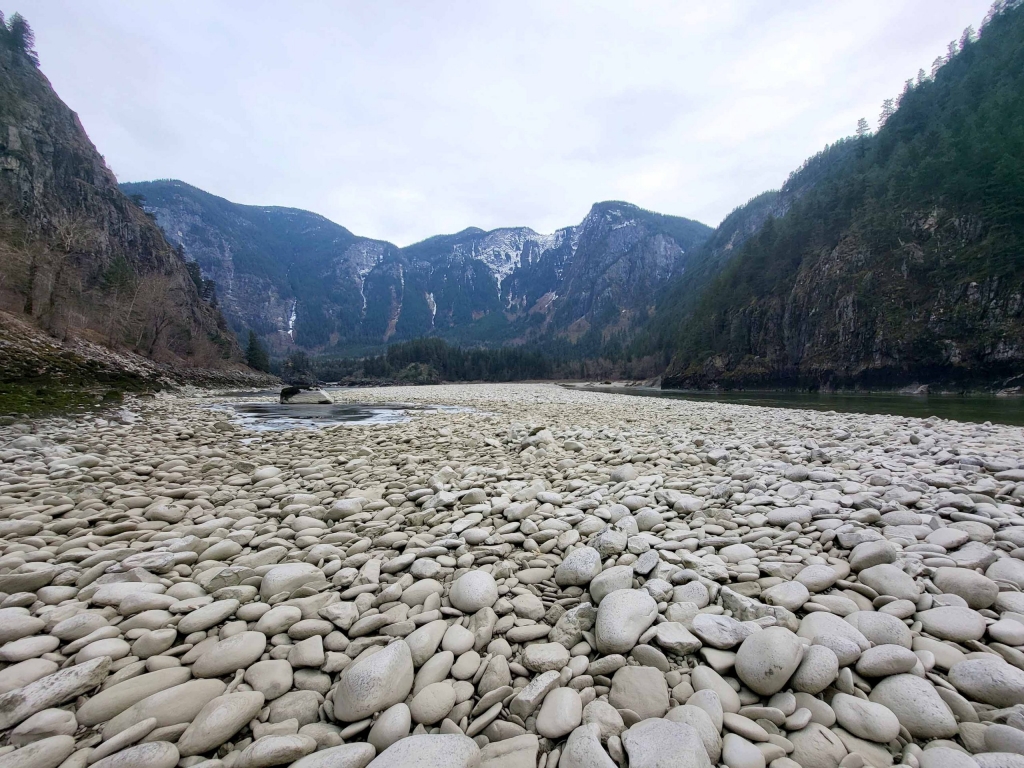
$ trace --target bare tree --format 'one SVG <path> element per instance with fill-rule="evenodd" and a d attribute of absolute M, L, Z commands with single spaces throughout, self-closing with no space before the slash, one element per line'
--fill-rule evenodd
<path fill-rule="evenodd" d="M 139 287 L 133 300 L 133 304 L 136 329 L 135 348 L 149 356 L 166 347 L 169 333 L 179 322 L 181 312 L 180 307 L 184 304 L 185 298 L 182 286 L 171 277 L 159 274 L 150 274 L 139 278 Z"/>
<path fill-rule="evenodd" d="M 93 222 L 80 212 L 62 212 L 53 217 L 53 247 L 46 249 L 45 256 L 48 281 L 47 296 L 42 317 L 43 322 L 52 332 L 58 332 L 58 318 L 62 314 L 57 306 L 58 302 L 71 303 L 80 298 L 81 289 L 74 290 L 75 280 L 69 279 L 73 270 L 69 270 L 77 255 L 91 250 L 97 245 L 98 233 Z M 30 282 L 34 291 L 40 265 L 34 261 Z"/>

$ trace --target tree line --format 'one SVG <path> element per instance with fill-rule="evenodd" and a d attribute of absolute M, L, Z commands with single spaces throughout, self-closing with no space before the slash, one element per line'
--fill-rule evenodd
<path fill-rule="evenodd" d="M 674 366 L 681 371 L 723 354 L 733 360 L 764 354 L 766 342 L 755 323 L 768 312 L 780 313 L 802 270 L 850 236 L 863 244 L 862 259 L 905 253 L 908 243 L 920 247 L 913 258 L 899 256 L 914 273 L 918 299 L 924 303 L 941 290 L 976 281 L 1005 286 L 1007 291 L 1024 284 L 1024 47 L 1024 6 L 1016 0 L 995 3 L 978 36 L 969 28 L 935 63 L 930 76 L 921 71 L 916 81 L 908 80 L 900 98 L 884 102 L 878 132 L 867 131 L 866 120 L 860 121 L 855 136 L 840 140 L 809 160 L 788 184 L 799 184 L 804 173 L 818 165 L 825 171 L 782 217 L 768 219 L 760 230 L 742 245 L 676 330 Z M 882 316 L 894 334 L 906 332 L 910 308 L 900 316 L 883 307 L 884 287 L 865 284 L 855 294 L 860 316 Z"/>

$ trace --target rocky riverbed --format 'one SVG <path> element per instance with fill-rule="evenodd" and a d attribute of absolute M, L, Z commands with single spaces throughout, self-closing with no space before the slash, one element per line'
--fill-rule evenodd
<path fill-rule="evenodd" d="M 1024 434 L 1019 428 L 895 417 L 782 410 L 592 393 L 542 385 L 477 385 L 344 392 L 337 400 L 451 405 L 458 409 L 413 411 L 407 422 L 259 433 L 244 431 L 200 393 L 128 402 L 131 412 L 0 426 L 0 768 L 263 768 L 292 765 L 308 768 L 607 768 L 622 767 L 745 768 L 1022 768 L 1024 757 Z"/>

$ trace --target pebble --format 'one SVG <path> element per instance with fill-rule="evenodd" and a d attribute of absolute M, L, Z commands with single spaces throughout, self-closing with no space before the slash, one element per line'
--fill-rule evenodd
<path fill-rule="evenodd" d="M 193 675 L 200 678 L 216 678 L 246 668 L 260 658 L 267 646 L 267 638 L 263 633 L 254 631 L 244 631 L 217 643 L 197 659 L 192 666 Z"/>
<path fill-rule="evenodd" d="M 820 693 L 833 683 L 839 673 L 839 660 L 836 654 L 831 648 L 821 645 L 811 645 L 803 648 L 803 656 L 796 670 L 789 679 L 789 685 L 796 690 L 811 694 Z"/>
<path fill-rule="evenodd" d="M 921 622 L 924 631 L 940 639 L 961 642 L 981 639 L 985 632 L 986 626 L 984 618 L 977 612 L 965 607 L 949 606 L 930 609 L 916 614 L 917 620 Z"/>
<path fill-rule="evenodd" d="M 912 577 L 894 564 L 882 563 L 860 571 L 858 575 L 858 581 L 872 589 L 880 595 L 886 595 L 900 599 L 915 600 L 920 590 Z"/>
<path fill-rule="evenodd" d="M 268 735 L 257 739 L 246 747 L 237 757 L 234 764 L 236 768 L 267 768 L 278 765 L 291 763 L 309 754 L 315 750 L 317 744 L 313 738 L 300 734 L 284 734 L 282 735 Z"/>
<path fill-rule="evenodd" d="M 561 756 L 560 765 L 564 768 L 616 768 L 616 764 L 602 746 L 599 725 L 591 723 L 582 725 L 574 730 L 567 739 Z"/>
<path fill-rule="evenodd" d="M 875 678 L 891 676 L 910 672 L 918 664 L 918 657 L 913 651 L 900 645 L 890 644 L 882 644 L 869 649 L 862 654 L 856 663 L 856 672 L 862 676 Z"/>
<path fill-rule="evenodd" d="M 114 754 L 92 763 L 93 768 L 172 768 L 177 764 L 179 757 L 178 751 L 174 745 L 165 741 L 153 741 L 127 747 Z"/>
<path fill-rule="evenodd" d="M 376 757 L 369 765 L 373 768 L 476 768 L 480 763 L 480 749 L 473 740 L 463 735 L 455 734 L 441 734 L 437 735 L 416 735 L 400 740 Z"/>
<path fill-rule="evenodd" d="M 770 627 L 764 630 L 752 633 L 743 642 L 736 655 L 735 662 L 736 673 L 743 683 L 759 694 L 769 696 L 783 689 L 798 667 L 803 657 L 804 649 L 799 637 L 789 630 L 779 627 Z"/>
<path fill-rule="evenodd" d="M 664 674 L 656 668 L 647 666 L 624 666 L 615 672 L 608 697 L 608 702 L 618 710 L 630 710 L 644 719 L 663 716 L 669 708 L 669 693 Z"/>
<path fill-rule="evenodd" d="M 933 583 L 944 593 L 958 595 L 966 601 L 968 607 L 976 610 L 990 607 L 995 602 L 999 591 L 997 583 L 988 577 L 965 568 L 947 567 L 939 567 L 932 578 Z"/>
<path fill-rule="evenodd" d="M 492 575 L 483 571 L 470 571 L 460 577 L 453 583 L 449 597 L 453 606 L 458 609 L 468 613 L 473 613 L 485 607 L 492 607 L 498 598 L 497 586 Z"/>
<path fill-rule="evenodd" d="M 101 727 L 104 738 L 110 738 L 144 720 L 156 718 L 156 726 L 161 727 L 191 722 L 209 701 L 223 694 L 226 688 L 225 683 L 219 680 L 191 680 L 183 684 L 166 689 L 146 697 L 104 723 Z"/>
<path fill-rule="evenodd" d="M 1024 560 L 1010 551 L 1024 546 L 1024 463 L 1019 429 L 930 419 L 792 411 L 617 396 L 549 385 L 485 385 L 338 392 L 339 399 L 456 406 L 410 411 L 398 422 L 316 430 L 248 431 L 206 407 L 220 395 L 188 390 L 128 403 L 139 415 L 129 424 L 98 413 L 0 425 L 0 661 L 0 726 L 8 735 L 0 765 L 201 768 L 364 768 L 368 765 L 428 765 L 509 768 L 728 764 L 729 768 L 890 768 L 893 747 L 909 738 L 902 760 L 912 768 L 1019 768 L 1019 718 L 988 713 L 1024 702 Z"/>
<path fill-rule="evenodd" d="M 176 667 L 141 675 L 105 688 L 86 701 L 76 712 L 77 721 L 86 726 L 96 725 L 111 719 L 139 701 L 159 692 L 184 683 L 191 678 L 191 672 L 188 668 Z"/>
<path fill-rule="evenodd" d="M 5 768 L 56 768 L 64 762 L 75 750 L 75 740 L 69 735 L 58 735 L 34 741 L 20 748 L 0 756 L 0 764 Z"/>
<path fill-rule="evenodd" d="M 911 674 L 900 674 L 885 678 L 874 687 L 869 695 L 870 701 L 884 706 L 896 715 L 900 724 L 915 738 L 947 738 L 957 733 L 957 724 L 950 709 L 937 694 L 933 685 L 929 682 Z"/>
<path fill-rule="evenodd" d="M 966 659 L 950 666 L 948 681 L 963 695 L 971 700 L 998 707 L 1008 707 L 1024 702 L 1024 671 L 1007 663 L 996 657 L 980 659 Z"/>
<path fill-rule="evenodd" d="M 583 703 L 579 693 L 574 688 L 560 687 L 549 692 L 545 697 L 536 718 L 537 731 L 539 735 L 556 741 L 567 735 L 582 723 Z"/>
<path fill-rule="evenodd" d="M 19 688 L 14 689 L 0 696 L 0 729 L 10 728 L 32 715 L 42 710 L 61 705 L 97 687 L 106 678 L 112 661 L 107 657 L 101 657 L 50 674 Z"/>
<path fill-rule="evenodd" d="M 37 713 L 26 720 L 12 730 L 9 736 L 9 742 L 15 746 L 20 747 L 38 740 L 61 735 L 72 735 L 77 731 L 78 723 L 74 714 L 62 709 L 48 709 Z"/>
<path fill-rule="evenodd" d="M 939 746 L 928 748 L 917 758 L 921 768 L 977 768 L 978 763 L 962 750 Z"/>
<path fill-rule="evenodd" d="M 839 725 L 857 737 L 875 742 L 888 743 L 898 736 L 900 728 L 900 721 L 893 712 L 883 705 L 838 692 L 830 702 Z"/>
<path fill-rule="evenodd" d="M 741 736 L 734 733 L 729 733 L 724 736 L 722 751 L 722 758 L 729 768 L 764 768 L 766 764 L 765 756 L 757 746 Z"/>
<path fill-rule="evenodd" d="M 410 707 L 403 702 L 392 706 L 380 714 L 370 730 L 367 739 L 377 752 L 382 752 L 396 742 L 408 736 L 412 725 L 412 715 Z"/>
<path fill-rule="evenodd" d="M 628 652 L 636 645 L 641 635 L 650 627 L 658 613 L 656 601 L 645 591 L 629 589 L 621 589 L 607 595 L 598 607 L 595 628 L 598 651 L 607 654 Z"/>
<path fill-rule="evenodd" d="M 292 763 L 291 768 L 366 768 L 376 755 L 376 751 L 372 745 L 364 743 L 351 743 L 319 750 Z"/>
<path fill-rule="evenodd" d="M 399 640 L 366 658 L 360 659 L 347 666 L 334 688 L 334 714 L 337 719 L 344 722 L 355 722 L 404 700 L 412 689 L 414 674 L 411 652 L 404 641 Z"/>
<path fill-rule="evenodd" d="M 657 768 L 670 765 L 682 768 L 712 768 L 708 755 L 696 730 L 685 724 L 659 718 L 648 718 L 631 727 L 622 734 L 621 741 L 629 759 L 630 768 Z"/>
<path fill-rule="evenodd" d="M 568 554 L 555 570 L 555 583 L 559 586 L 582 586 L 587 584 L 595 577 L 602 572 L 602 554 L 592 547 L 581 547 Z"/>
<path fill-rule="evenodd" d="M 723 743 L 721 733 L 723 714 L 719 709 L 717 721 L 713 719 L 703 708 L 688 704 L 672 708 L 665 716 L 666 719 L 688 725 L 695 729 L 703 744 L 710 760 L 714 764 L 718 764 L 722 754 Z"/>
<path fill-rule="evenodd" d="M 516 736 L 487 744 L 481 750 L 481 768 L 535 768 L 538 762 L 539 740 L 535 734 L 522 734 Z"/>
<path fill-rule="evenodd" d="M 258 714 L 264 703 L 264 695 L 257 691 L 250 691 L 227 694 L 213 699 L 202 708 L 177 741 L 177 747 L 181 756 L 197 755 L 214 749 L 227 741 Z"/>
<path fill-rule="evenodd" d="M 454 687 L 448 682 L 438 682 L 428 685 L 415 696 L 409 704 L 412 720 L 417 723 L 428 725 L 436 724 L 446 717 L 455 705 L 457 697 Z"/>
<path fill-rule="evenodd" d="M 792 744 L 793 748 L 788 757 L 804 768 L 837 768 L 849 752 L 837 735 L 828 728 L 816 722 L 812 721 L 807 727 L 789 734 L 788 739 Z"/>

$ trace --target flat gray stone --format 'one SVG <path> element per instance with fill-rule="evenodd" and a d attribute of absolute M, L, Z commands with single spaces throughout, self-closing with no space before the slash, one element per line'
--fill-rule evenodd
<path fill-rule="evenodd" d="M 970 700 L 987 704 L 997 707 L 1008 707 L 1024 702 L 1024 671 L 994 657 L 990 659 L 967 659 L 953 665 L 949 671 L 948 680 L 958 691 Z"/>
<path fill-rule="evenodd" d="M 623 746 L 629 757 L 629 768 L 711 768 L 711 762 L 703 744 L 696 730 L 688 725 L 660 718 L 652 718 L 641 721 L 624 732 L 621 737 Z"/>
<path fill-rule="evenodd" d="M 736 655 L 735 670 L 737 675 L 749 688 L 762 695 L 769 696 L 783 689 L 790 678 L 799 666 L 804 654 L 804 648 L 799 637 L 789 630 L 778 627 L 770 627 L 761 631 L 753 633 L 744 640 Z"/>
<path fill-rule="evenodd" d="M 611 593 L 604 598 L 598 607 L 595 631 L 599 651 L 604 654 L 615 653 L 628 653 L 636 645 L 639 638 L 653 623 L 657 614 L 657 604 L 647 592 L 641 590 L 623 589 Z"/>
<path fill-rule="evenodd" d="M 949 708 L 939 696 L 930 682 L 909 674 L 893 675 L 881 681 L 873 688 L 869 696 L 870 701 L 883 705 L 894 713 L 903 727 L 915 738 L 947 738 L 956 735 L 958 727 L 953 715 Z"/>
<path fill-rule="evenodd" d="M 572 732 L 566 742 L 559 764 L 563 768 L 617 768 L 616 764 L 602 747 L 600 739 L 600 730 L 597 724 L 582 724 Z"/>
<path fill-rule="evenodd" d="M 202 708 L 177 742 L 177 747 L 181 756 L 192 756 L 213 750 L 226 742 L 245 726 L 259 713 L 264 703 L 264 695 L 256 690 L 229 694 L 214 698 Z"/>
<path fill-rule="evenodd" d="M 11 728 L 30 716 L 42 710 L 62 705 L 75 698 L 90 691 L 106 679 L 111 663 L 110 657 L 101 657 L 59 671 L 0 696 L 0 730 Z"/>
<path fill-rule="evenodd" d="M 624 666 L 615 672 L 608 698 L 609 703 L 617 709 L 626 709 L 634 711 L 643 719 L 660 717 L 664 716 L 669 706 L 669 693 L 664 674 L 656 668 L 647 666 Z"/>
<path fill-rule="evenodd" d="M 414 678 L 413 659 L 408 645 L 401 639 L 366 658 L 357 660 L 345 668 L 335 687 L 334 704 L 334 717 L 344 722 L 355 722 L 387 708 L 406 699 L 412 689 Z"/>
<path fill-rule="evenodd" d="M 463 735 L 453 734 L 440 734 L 436 735 L 417 735 L 401 739 L 382 753 L 369 764 L 371 768 L 478 768 L 480 761 L 480 749 L 473 740 Z"/>
<path fill-rule="evenodd" d="M 366 768 L 376 755 L 376 751 L 371 744 L 355 742 L 320 750 L 304 757 L 293 763 L 290 768 Z"/>

